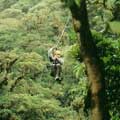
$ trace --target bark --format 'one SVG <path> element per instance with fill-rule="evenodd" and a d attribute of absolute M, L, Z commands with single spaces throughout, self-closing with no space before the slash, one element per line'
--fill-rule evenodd
<path fill-rule="evenodd" d="M 77 33 L 80 44 L 81 52 L 82 57 L 84 62 L 86 66 L 87 73 L 89 82 L 90 94 L 90 101 L 88 101 L 92 104 L 90 105 L 91 111 L 91 120 L 109 120 L 108 109 L 107 111 L 106 102 L 105 87 L 105 83 L 104 78 L 101 67 L 99 58 L 98 58 L 97 54 L 96 50 L 97 52 L 96 46 L 93 40 L 92 35 L 90 31 L 88 20 L 88 18 L 86 6 L 86 2 L 85 0 L 81 0 L 79 6 L 74 2 L 70 7 L 70 8 L 72 15 L 74 28 L 76 33 Z"/>

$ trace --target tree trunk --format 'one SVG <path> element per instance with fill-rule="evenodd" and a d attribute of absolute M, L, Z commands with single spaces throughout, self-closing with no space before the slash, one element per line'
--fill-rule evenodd
<path fill-rule="evenodd" d="M 74 28 L 76 33 L 77 33 L 80 44 L 81 52 L 82 57 L 84 62 L 86 66 L 87 73 L 89 81 L 90 95 L 90 101 L 89 101 L 91 105 L 90 107 L 91 109 L 91 117 L 90 115 L 91 120 L 109 120 L 108 109 L 107 111 L 106 104 L 105 87 L 105 83 L 102 71 L 100 64 L 100 61 L 97 55 L 97 51 L 96 46 L 93 40 L 92 35 L 90 31 L 88 20 L 88 18 L 86 6 L 86 1 L 84 0 L 80 0 L 80 4 L 78 6 L 74 1 L 73 3 L 70 7 L 70 10 L 72 14 Z"/>

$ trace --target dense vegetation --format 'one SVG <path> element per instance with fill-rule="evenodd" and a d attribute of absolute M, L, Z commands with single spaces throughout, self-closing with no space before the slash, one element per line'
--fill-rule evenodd
<path fill-rule="evenodd" d="M 47 56 L 47 50 L 52 46 L 56 45 L 58 41 L 58 38 L 62 31 L 67 20 L 70 15 L 69 11 L 64 4 L 57 0 L 1 0 L 0 3 L 0 120 L 81 120 L 79 119 L 85 120 L 89 119 L 88 115 L 89 113 L 89 101 L 87 98 L 88 85 L 86 72 L 85 67 L 80 56 L 79 46 L 77 40 L 77 38 L 72 25 L 72 19 L 70 16 L 70 21 L 68 26 L 62 38 L 62 40 L 59 46 L 63 53 L 65 61 L 62 74 L 63 80 L 61 84 L 55 81 L 53 77 L 50 76 L 50 69 L 45 66 L 49 63 Z M 102 5 L 102 1 L 96 0 L 92 0 L 92 2 L 88 0 L 87 7 L 89 15 L 89 19 L 90 25 L 94 40 L 97 46 L 98 54 L 102 62 L 107 89 L 106 90 L 108 101 L 107 101 L 111 118 L 111 120 L 120 120 L 120 114 L 119 116 L 120 106 L 120 96 L 119 98 L 120 90 L 119 86 L 120 84 L 119 77 L 120 79 L 120 37 L 119 39 L 120 33 L 120 4 L 119 0 L 109 0 Z"/>

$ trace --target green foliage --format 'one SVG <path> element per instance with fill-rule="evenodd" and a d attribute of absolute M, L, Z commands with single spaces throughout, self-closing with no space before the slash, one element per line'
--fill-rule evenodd
<path fill-rule="evenodd" d="M 58 37 L 63 29 L 68 15 L 69 14 L 67 9 L 63 9 L 63 5 L 57 0 L 1 0 L 0 3 L 0 69 L 0 119 L 3 120 L 66 120 L 81 119 L 86 120 L 87 118 L 83 117 L 84 115 L 83 110 L 85 105 L 84 100 L 87 94 L 87 79 L 85 71 L 85 67 L 82 61 L 80 54 L 80 49 L 78 45 L 74 44 L 77 38 L 72 26 L 68 25 L 69 30 L 65 31 L 65 33 L 62 39 L 63 42 L 70 41 L 70 46 L 62 46 L 61 48 L 63 52 L 65 60 L 65 63 L 63 67 L 63 72 L 62 74 L 63 80 L 61 84 L 59 84 L 49 75 L 50 71 L 46 68 L 46 64 L 48 61 L 47 55 L 47 51 L 50 47 L 55 45 L 57 43 Z M 107 92 L 112 120 L 117 120 L 119 117 L 119 105 L 120 101 L 117 93 L 119 93 L 119 74 L 120 70 L 119 65 L 119 55 L 120 44 L 119 39 L 114 40 L 112 39 L 103 38 L 103 36 L 95 34 L 94 36 L 96 40 L 98 48 L 99 55 L 104 63 L 105 65 L 105 72 L 107 88 Z M 91 12 L 90 16 L 94 16 L 92 10 L 96 11 L 97 16 L 90 26 L 94 24 L 94 28 L 98 27 L 101 28 L 98 23 L 103 24 L 101 17 L 100 18 L 101 13 L 109 20 L 113 19 L 114 15 L 112 11 L 107 11 L 106 14 L 100 10 L 101 8 L 96 5 L 90 7 L 90 9 L 88 4 L 88 10 Z M 62 0 L 70 5 L 74 3 L 79 6 L 80 0 Z M 119 23 L 117 20 L 117 24 L 113 22 L 112 26 L 119 31 L 118 26 Z M 113 6 L 115 11 L 119 10 L 119 7 Z M 119 16 L 117 11 L 117 19 L 118 20 Z M 119 1 L 115 3 L 119 6 Z M 97 10 L 93 8 L 96 6 Z M 94 19 L 90 19 L 90 23 L 91 21 Z"/>
<path fill-rule="evenodd" d="M 24 73 L 26 77 L 29 76 L 30 78 L 34 78 L 35 80 L 35 77 L 43 71 L 44 65 L 45 64 L 42 59 L 40 55 L 36 53 L 23 53 L 19 59 L 19 61 L 18 59 L 15 66 L 15 70 L 17 74 L 18 77 L 20 73 L 21 74 L 23 75 Z"/>
<path fill-rule="evenodd" d="M 82 114 L 84 114 L 83 111 L 85 105 L 84 101 L 86 96 L 87 96 L 87 79 L 85 71 L 85 66 L 82 62 L 80 63 L 81 60 L 80 55 L 80 49 L 78 45 L 76 44 L 73 45 L 68 48 L 67 49 L 65 53 L 64 52 L 65 63 L 63 71 L 64 73 L 64 77 L 66 78 L 65 80 L 67 83 L 68 84 L 67 89 L 66 88 L 64 94 L 60 97 L 63 104 L 65 106 L 70 104 L 75 111 L 81 115 L 81 119 L 87 119 L 85 118 L 84 118 Z M 67 73 L 68 75 L 65 74 Z M 70 86 L 68 85 L 71 84 Z M 69 63 L 68 61 L 69 59 Z M 72 76 L 72 80 L 71 78 Z M 67 80 L 68 78 L 68 82 Z"/>
<path fill-rule="evenodd" d="M 12 111 L 8 109 L 3 109 L 5 110 L 1 110 L 0 113 L 0 119 L 3 120 L 13 119 L 17 120 L 21 120 L 22 119 L 18 119 L 20 118 L 16 116 Z"/>
<path fill-rule="evenodd" d="M 110 110 L 111 115 L 111 119 L 113 120 L 116 119 L 116 120 L 120 117 L 119 114 L 120 108 L 119 110 L 120 106 L 120 103 L 119 105 L 120 101 L 119 96 L 120 88 L 118 87 L 120 84 L 119 80 L 120 76 L 119 77 L 120 69 L 119 63 L 120 61 L 120 39 L 116 39 L 116 40 L 105 38 L 102 36 L 95 33 L 94 36 L 95 39 L 97 44 L 98 50 L 99 55 L 104 64 L 104 67 L 105 71 L 104 71 L 106 83 L 106 88 L 107 86 L 106 92 L 108 96 L 108 101 L 110 102 L 108 102 Z"/>
<path fill-rule="evenodd" d="M 69 39 L 70 43 L 70 44 L 74 44 L 77 40 L 77 37 L 75 31 L 73 29 L 74 28 L 69 29 L 68 34 Z"/>
<path fill-rule="evenodd" d="M 110 27 L 113 33 L 120 34 L 120 22 L 116 21 L 112 22 L 110 22 Z"/>
<path fill-rule="evenodd" d="M 81 63 L 77 63 L 74 67 L 74 71 L 73 71 L 75 74 L 76 78 L 84 81 L 85 79 L 86 81 L 85 76 L 86 76 L 85 73 L 85 65 L 83 63 L 79 64 Z"/>
<path fill-rule="evenodd" d="M 108 0 L 106 3 L 107 7 L 109 8 L 113 8 L 114 4 L 117 0 Z"/>
<path fill-rule="evenodd" d="M 16 41 L 17 43 L 16 38 L 17 38 L 20 36 L 18 35 L 16 30 L 10 30 L 12 31 L 4 30 L 2 31 L 0 31 L 0 34 L 2 34 L 2 36 L 0 36 L 0 50 L 3 51 L 8 51 L 13 50 L 16 45 Z"/>
<path fill-rule="evenodd" d="M 12 5 L 14 4 L 19 0 L 11 0 L 13 1 L 9 0 L 1 0 L 0 3 L 0 11 L 4 10 L 4 9 L 8 8 Z"/>
<path fill-rule="evenodd" d="M 12 9 L 11 8 L 7 9 L 2 12 L 1 11 L 0 17 L 3 18 L 9 18 L 7 17 L 12 18 L 20 18 L 24 15 L 21 10 L 16 9 Z"/>
<path fill-rule="evenodd" d="M 36 119 L 37 120 L 42 120 L 40 119 L 44 120 L 48 119 L 52 120 L 53 119 L 57 119 L 64 118 L 64 115 L 62 115 L 64 112 L 65 110 L 67 114 L 70 115 L 70 112 L 65 109 L 67 108 L 60 108 L 59 106 L 59 102 L 56 100 L 50 98 L 48 101 L 48 97 L 46 100 L 46 98 L 42 99 L 40 95 L 33 96 L 26 94 L 22 94 L 16 95 L 18 94 L 12 94 L 14 95 L 9 95 L 9 97 L 7 96 L 4 96 L 4 98 L 5 100 L 5 97 L 8 97 L 8 100 L 6 101 L 4 101 L 4 109 L 0 112 L 1 116 L 0 117 L 3 118 L 10 119 L 8 118 L 15 116 L 19 116 L 16 118 L 19 118 L 21 120 L 32 120 Z M 0 105 L 3 105 L 3 101 L 1 101 L 3 98 L 1 98 L 0 102 Z M 8 109 L 5 109 L 9 106 L 13 107 L 11 109 L 10 111 L 10 108 Z M 41 92 L 43 92 L 42 90 Z"/>
<path fill-rule="evenodd" d="M 95 30 L 108 35 L 109 36 L 111 34 L 119 34 L 119 27 L 117 27 L 117 25 L 119 26 L 119 15 L 120 17 L 118 10 L 119 12 L 119 5 L 120 7 L 118 0 L 105 0 L 105 8 L 104 5 L 101 5 L 100 1 L 98 1 L 94 0 L 94 2 L 90 1 L 87 4 L 88 12 L 89 20 L 91 28 Z M 95 10 L 97 12 L 94 12 Z M 93 10 L 94 8 L 94 11 Z"/>
<path fill-rule="evenodd" d="M 61 0 L 61 1 L 66 3 L 66 5 L 71 6 L 74 2 L 74 0 Z"/>
<path fill-rule="evenodd" d="M 80 1 L 82 0 L 75 0 L 75 3 L 78 5 L 76 6 L 80 6 Z"/>
<path fill-rule="evenodd" d="M 50 71 L 46 69 L 46 62 L 47 64 L 46 58 L 48 61 L 47 55 L 47 51 L 53 44 L 53 42 L 57 42 L 57 37 L 61 32 L 67 19 L 66 16 L 67 11 L 62 12 L 62 6 L 60 2 L 51 0 L 52 1 L 43 0 L 39 1 L 39 0 L 21 0 L 11 3 L 9 3 L 13 1 L 8 1 L 9 6 L 2 8 L 0 14 L 1 19 L 0 20 L 0 80 L 0 120 L 12 120 L 10 119 L 18 120 L 48 120 L 46 119 L 53 120 L 72 120 L 73 118 L 77 119 L 76 112 L 71 105 L 67 105 L 67 102 L 65 102 L 65 108 L 60 100 L 56 98 L 60 95 L 64 95 L 64 93 L 70 84 L 66 84 L 68 80 L 67 77 L 64 82 L 65 86 L 64 88 L 55 81 L 49 74 Z M 65 31 L 65 35 L 63 37 L 63 41 L 66 40 L 67 33 Z M 2 0 L 0 6 L 3 6 L 3 1 L 7 2 L 6 0 Z M 64 99 L 70 101 L 66 96 Z M 69 78 L 73 75 L 68 75 L 68 79 Z M 71 78 L 71 84 L 74 82 Z M 70 98 L 71 100 L 72 94 L 71 92 Z M 75 97 L 78 92 L 73 96 Z"/>
<path fill-rule="evenodd" d="M 73 6 L 74 5 L 78 6 L 79 8 L 80 6 L 80 1 L 82 0 L 62 0 L 60 1 L 65 2 L 65 4 L 69 7 Z"/>

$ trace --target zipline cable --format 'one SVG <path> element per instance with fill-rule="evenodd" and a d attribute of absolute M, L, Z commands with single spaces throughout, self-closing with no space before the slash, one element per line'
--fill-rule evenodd
<path fill-rule="evenodd" d="M 70 20 L 70 15 L 67 19 L 66 23 L 62 31 L 60 36 L 58 36 L 58 41 L 55 47 L 59 47 L 58 46 L 60 43 L 63 36 L 68 25 Z"/>

